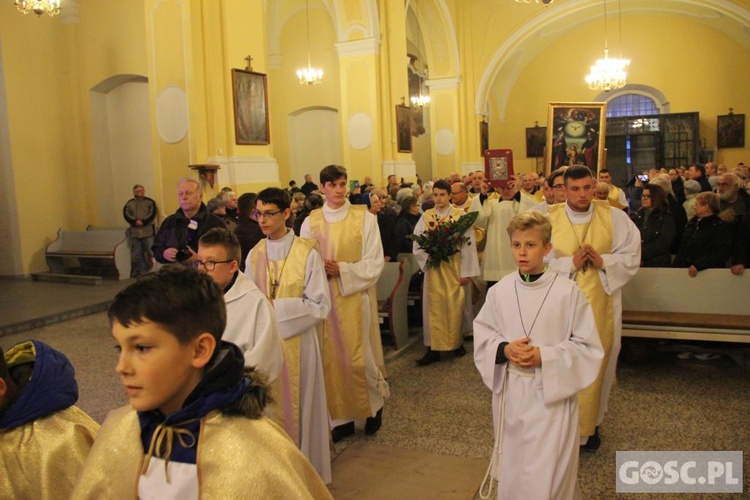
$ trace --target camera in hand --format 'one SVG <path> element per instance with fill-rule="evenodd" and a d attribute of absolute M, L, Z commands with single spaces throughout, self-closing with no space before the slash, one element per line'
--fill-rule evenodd
<path fill-rule="evenodd" d="M 186 246 L 183 247 L 178 249 L 178 251 L 175 256 L 175 259 L 179 262 L 185 261 L 191 257 L 191 254 L 190 247 L 186 245 Z"/>
<path fill-rule="evenodd" d="M 649 180 L 649 178 L 647 174 L 641 174 L 637 175 L 638 180 L 644 183 L 648 182 Z"/>

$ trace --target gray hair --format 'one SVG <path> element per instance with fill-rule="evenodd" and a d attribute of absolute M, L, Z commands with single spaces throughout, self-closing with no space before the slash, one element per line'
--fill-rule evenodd
<path fill-rule="evenodd" d="M 233 196 L 236 196 L 236 193 L 232 191 L 225 191 L 219 196 L 222 200 L 226 202 L 230 201 Z"/>
<path fill-rule="evenodd" d="M 178 190 L 181 184 L 186 183 L 191 183 L 195 185 L 197 190 L 198 194 L 202 195 L 202 188 L 200 182 L 195 179 L 186 177 L 182 177 L 177 183 Z"/>
<path fill-rule="evenodd" d="M 683 186 L 685 191 L 689 192 L 691 194 L 695 194 L 700 192 L 701 190 L 701 186 L 699 182 L 694 180 L 689 180 L 685 181 Z"/>
<path fill-rule="evenodd" d="M 658 176 L 648 182 L 649 184 L 653 184 L 663 188 L 667 194 L 672 194 L 672 190 L 671 181 L 660 176 Z"/>

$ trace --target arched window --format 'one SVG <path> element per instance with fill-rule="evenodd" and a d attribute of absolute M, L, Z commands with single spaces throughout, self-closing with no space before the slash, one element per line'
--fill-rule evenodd
<path fill-rule="evenodd" d="M 659 110 L 654 100 L 647 96 L 640 94 L 627 93 L 618 96 L 607 102 L 607 117 L 635 116 L 652 115 L 659 114 Z"/>

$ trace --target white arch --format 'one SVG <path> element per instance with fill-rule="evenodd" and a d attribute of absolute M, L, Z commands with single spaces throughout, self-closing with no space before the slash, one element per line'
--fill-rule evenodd
<path fill-rule="evenodd" d="M 489 115 L 489 98 L 493 88 L 498 90 L 497 105 L 501 122 L 504 118 L 509 92 L 525 67 L 543 50 L 564 34 L 575 29 L 580 25 L 603 17 L 602 3 L 598 0 L 572 0 L 563 4 L 556 4 L 518 28 L 505 40 L 492 57 L 479 82 L 475 99 L 475 114 Z M 645 14 L 661 14 L 693 18 L 722 32 L 750 50 L 750 10 L 727 0 L 634 0 L 622 6 L 622 15 Z M 614 0 L 606 0 L 614 4 Z"/>

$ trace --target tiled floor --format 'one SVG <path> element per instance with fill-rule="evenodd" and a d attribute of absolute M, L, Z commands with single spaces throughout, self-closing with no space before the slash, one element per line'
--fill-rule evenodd
<path fill-rule="evenodd" d="M 132 280 L 115 281 L 105 279 L 101 285 L 86 285 L 33 281 L 29 278 L 23 279 L 0 279 L 0 336 L 35 328 L 99 311 L 105 310 L 118 291 L 128 285 Z"/>

